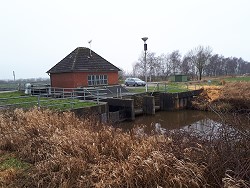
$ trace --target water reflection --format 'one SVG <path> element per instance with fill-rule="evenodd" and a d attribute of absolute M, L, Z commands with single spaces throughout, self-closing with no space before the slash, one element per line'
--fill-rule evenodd
<path fill-rule="evenodd" d="M 217 114 L 210 112 L 199 111 L 189 110 L 181 110 L 183 111 L 158 112 L 152 116 L 142 116 L 136 117 L 136 120 L 131 122 L 122 122 L 115 126 L 125 130 L 129 130 L 135 126 L 133 125 L 145 125 L 144 129 L 145 133 L 150 133 L 153 131 L 160 134 L 170 130 L 174 130 L 179 129 L 194 133 L 202 134 L 211 135 L 215 136 L 219 129 L 220 129 L 229 123 L 225 121 L 225 119 L 229 120 L 233 116 L 224 116 L 222 117 Z M 231 125 L 226 127 L 230 129 L 234 129 Z M 229 122 L 233 122 L 232 118 Z M 249 124 L 249 119 L 248 122 Z"/>

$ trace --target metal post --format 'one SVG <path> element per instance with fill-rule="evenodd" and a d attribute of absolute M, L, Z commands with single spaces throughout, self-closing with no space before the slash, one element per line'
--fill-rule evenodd
<path fill-rule="evenodd" d="M 117 87 L 117 99 L 119 96 L 119 91 Z"/>
<path fill-rule="evenodd" d="M 147 46 L 146 42 L 148 38 L 149 37 L 143 37 L 142 39 L 144 42 L 144 47 L 145 55 L 144 60 L 145 60 L 144 64 L 145 62 L 144 66 L 145 76 L 146 88 L 146 92 L 148 92 L 148 88 L 147 77 L 147 67 L 146 56 Z"/>
<path fill-rule="evenodd" d="M 40 109 L 40 95 L 38 95 L 38 101 L 37 106 L 38 104 L 38 109 Z"/>
<path fill-rule="evenodd" d="M 74 99 L 71 91 L 71 100 L 70 101 L 71 109 L 73 109 L 73 99 Z"/>
<path fill-rule="evenodd" d="M 85 95 L 86 97 L 85 90 L 85 89 L 83 89 L 84 99 L 85 102 Z"/>
<path fill-rule="evenodd" d="M 97 104 L 99 104 L 99 93 L 98 89 L 96 90 L 97 94 Z"/>
<path fill-rule="evenodd" d="M 146 87 L 146 92 L 148 92 L 148 88 L 147 77 L 147 67 L 146 54 L 146 49 L 145 52 L 145 71 L 144 69 L 145 73 L 145 77 Z"/>
<path fill-rule="evenodd" d="M 165 94 L 167 91 L 167 84 L 165 82 Z"/>

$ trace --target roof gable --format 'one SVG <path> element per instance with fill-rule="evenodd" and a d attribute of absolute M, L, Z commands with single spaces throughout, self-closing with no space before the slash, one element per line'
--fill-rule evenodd
<path fill-rule="evenodd" d="M 74 72 L 109 72 L 120 71 L 120 69 L 114 65 L 109 62 L 105 59 L 93 51 L 91 49 L 91 56 L 90 53 L 90 49 L 88 48 L 82 47 L 78 47 L 68 55 L 49 70 L 48 69 L 47 73 L 53 73 Z"/>

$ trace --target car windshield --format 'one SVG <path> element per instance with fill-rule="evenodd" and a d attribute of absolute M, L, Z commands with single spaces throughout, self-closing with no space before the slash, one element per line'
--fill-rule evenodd
<path fill-rule="evenodd" d="M 137 78 L 133 79 L 136 81 L 143 81 Z"/>

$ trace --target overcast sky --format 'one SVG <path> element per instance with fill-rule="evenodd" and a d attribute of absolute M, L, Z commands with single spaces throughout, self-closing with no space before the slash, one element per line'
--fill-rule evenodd
<path fill-rule="evenodd" d="M 13 79 L 13 71 L 15 71 L 16 79 L 23 78 L 45 78 L 49 76 L 45 72 L 57 63 L 77 47 L 89 47 L 88 41 L 92 39 L 92 49 L 110 62 L 126 71 L 132 71 L 132 66 L 137 60 L 143 49 L 143 44 L 142 37 L 148 37 L 148 50 L 155 52 L 157 56 L 163 53 L 167 54 L 175 50 L 180 50 L 182 56 L 189 50 L 199 45 L 208 45 L 212 47 L 214 53 L 222 54 L 227 57 L 242 57 L 245 61 L 250 61 L 250 0 L 5 0 L 1 0 L 0 9 L 0 79 Z"/>

